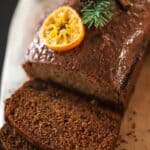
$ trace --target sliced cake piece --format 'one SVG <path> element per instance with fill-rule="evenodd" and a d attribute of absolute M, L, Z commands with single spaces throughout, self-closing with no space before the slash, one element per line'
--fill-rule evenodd
<path fill-rule="evenodd" d="M 38 146 L 42 149 L 58 150 L 62 150 L 66 149 L 71 150 L 94 150 L 98 149 L 105 150 L 113 150 L 118 134 L 120 127 L 121 118 L 122 118 L 120 114 L 102 106 L 100 103 L 90 98 L 83 97 L 73 93 L 64 89 L 58 88 L 57 85 L 51 84 L 47 84 L 41 81 L 33 80 L 25 83 L 23 87 L 18 90 L 11 98 L 6 101 L 5 115 L 8 122 L 20 132 L 22 133 L 27 140 Z"/>
<path fill-rule="evenodd" d="M 93 95 L 101 99 L 113 102 L 114 103 L 120 104 L 124 107 L 127 105 L 129 97 L 132 92 L 135 85 L 136 78 L 139 72 L 139 66 L 144 56 L 143 56 L 146 50 L 145 46 L 146 46 L 150 38 L 150 12 L 149 14 L 150 6 L 150 2 L 147 0 L 131 0 L 132 4 L 128 11 L 123 10 L 121 7 L 116 4 L 116 8 L 112 19 L 104 28 L 100 29 L 91 28 L 86 30 L 85 38 L 81 45 L 67 52 L 56 52 L 48 48 L 39 37 L 39 31 L 36 33 L 32 43 L 26 53 L 26 61 L 23 66 L 25 70 L 30 77 L 43 79 L 44 80 L 51 80 L 61 84 L 62 85 L 67 87 L 72 88 L 89 95 Z"/>
<path fill-rule="evenodd" d="M 18 134 L 16 130 L 7 123 L 6 123 L 0 131 L 0 139 L 1 145 L 0 149 L 4 148 L 2 149 L 6 150 L 38 150 L 37 148 L 32 145 L 21 136 Z"/>

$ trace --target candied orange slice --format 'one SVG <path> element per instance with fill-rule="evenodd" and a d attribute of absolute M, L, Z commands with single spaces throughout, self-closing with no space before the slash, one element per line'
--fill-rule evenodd
<path fill-rule="evenodd" d="M 83 40 L 85 35 L 84 24 L 83 26 L 82 20 L 78 14 L 74 9 L 69 6 L 62 6 L 57 9 L 51 14 L 47 17 L 43 24 L 41 28 L 40 34 L 40 38 L 43 40 L 44 44 L 50 48 L 51 49 L 57 51 L 66 51 L 74 48 L 80 44 Z"/>

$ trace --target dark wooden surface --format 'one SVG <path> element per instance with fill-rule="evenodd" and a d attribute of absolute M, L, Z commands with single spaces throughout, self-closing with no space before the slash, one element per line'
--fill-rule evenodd
<path fill-rule="evenodd" d="M 0 3 L 0 77 L 1 75 L 1 71 L 3 63 L 5 51 L 7 40 L 7 36 L 10 23 L 12 16 L 18 0 L 1 0 Z"/>

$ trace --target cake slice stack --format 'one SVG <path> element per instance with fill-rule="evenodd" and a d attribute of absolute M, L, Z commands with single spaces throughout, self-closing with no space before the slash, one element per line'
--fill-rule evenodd
<path fill-rule="evenodd" d="M 31 147 L 30 143 L 42 149 L 53 150 L 59 149 L 60 150 L 68 149 L 70 150 L 74 149 L 79 150 L 79 149 L 92 150 L 98 149 L 105 150 L 110 150 L 114 148 L 118 135 L 120 127 L 122 116 L 117 112 L 112 111 L 94 99 L 77 94 L 71 92 L 59 87 L 57 85 L 50 83 L 49 84 L 42 81 L 37 80 L 33 80 L 26 83 L 17 91 L 13 94 L 11 98 L 6 101 L 5 115 L 6 119 L 10 125 L 6 124 L 2 130 L 0 135 L 2 144 L 7 148 L 12 147 L 12 149 L 18 149 L 24 145 L 24 149 L 30 149 Z"/>

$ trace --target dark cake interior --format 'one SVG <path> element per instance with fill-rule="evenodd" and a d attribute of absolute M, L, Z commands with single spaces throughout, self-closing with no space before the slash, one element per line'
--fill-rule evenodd
<path fill-rule="evenodd" d="M 15 129 L 7 123 L 6 123 L 0 131 L 0 139 L 1 145 L 0 150 L 4 150 L 2 149 L 7 150 L 38 150 L 38 148 L 37 148 L 32 145 L 21 136 L 20 135 L 16 130 L 17 129 Z"/>
<path fill-rule="evenodd" d="M 111 111 L 103 106 L 98 102 L 93 99 L 80 96 L 67 91 L 64 89 L 58 88 L 58 86 L 53 84 L 47 84 L 42 81 L 33 80 L 25 83 L 23 87 L 18 90 L 11 98 L 6 101 L 6 105 L 5 112 L 6 120 L 22 134 L 28 141 L 42 149 L 62 150 L 67 149 L 83 149 L 87 150 L 92 149 L 111 150 L 114 148 L 118 135 L 120 127 L 120 124 L 122 117 L 119 113 Z"/>

